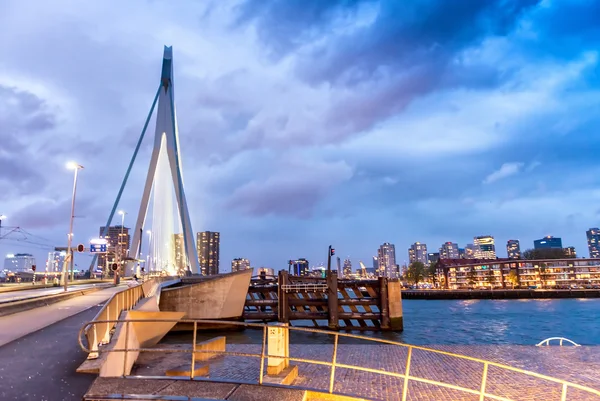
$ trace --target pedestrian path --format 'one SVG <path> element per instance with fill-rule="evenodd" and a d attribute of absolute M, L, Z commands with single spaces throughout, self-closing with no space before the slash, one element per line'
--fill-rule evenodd
<path fill-rule="evenodd" d="M 53 304 L 5 316 L 0 317 L 0 347 L 10 342 L 86 310 L 90 308 L 106 301 L 115 293 L 127 287 L 124 283 L 123 285 L 118 286 L 105 289 L 86 294 Z"/>

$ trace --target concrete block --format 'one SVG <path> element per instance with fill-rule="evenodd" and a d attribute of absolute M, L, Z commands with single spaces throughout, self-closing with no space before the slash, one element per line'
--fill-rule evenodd
<path fill-rule="evenodd" d="M 263 381 L 264 383 L 286 385 L 291 385 L 298 376 L 298 365 L 290 365 L 276 374 L 272 374 L 268 373 L 264 376 Z"/>
<path fill-rule="evenodd" d="M 200 351 L 214 351 L 225 352 L 226 348 L 226 336 L 220 336 L 203 342 L 197 343 L 196 348 L 196 352 L 194 352 L 194 359 L 196 362 L 201 361 L 205 361 L 215 357 L 220 356 L 218 353 L 213 353 L 197 352 Z"/>
<path fill-rule="evenodd" d="M 180 366 L 176 368 L 170 369 L 165 372 L 166 376 L 177 376 L 190 377 L 191 373 L 191 364 L 187 365 Z M 193 377 L 202 376 L 209 376 L 210 366 L 207 364 L 195 364 L 194 369 L 194 373 Z"/>
<path fill-rule="evenodd" d="M 231 401 L 262 401 L 266 400 L 289 401 L 304 401 L 306 398 L 306 391 L 297 389 L 289 389 L 273 387 L 253 385 L 240 385 L 227 399 Z"/>

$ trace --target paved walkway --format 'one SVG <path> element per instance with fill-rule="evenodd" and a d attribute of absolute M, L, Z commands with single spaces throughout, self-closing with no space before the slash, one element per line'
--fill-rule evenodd
<path fill-rule="evenodd" d="M 437 349 L 493 361 L 600 389 L 600 347 L 576 347 L 494 346 L 438 346 Z M 480 388 L 483 364 L 418 350 L 413 350 L 411 375 L 457 385 L 476 390 Z M 488 371 L 487 390 L 493 394 L 515 400 L 532 401 L 561 400 L 561 385 L 499 368 L 490 367 Z M 402 395 L 403 379 L 384 375 L 339 368 L 336 370 L 334 391 L 377 400 L 400 400 Z M 405 347 L 386 345 L 365 345 L 341 344 L 338 351 L 337 361 L 341 363 L 381 369 L 393 372 L 404 373 L 407 352 Z M 259 359 L 227 356 L 217 358 L 210 366 L 210 378 L 258 382 Z M 171 367 L 189 363 L 190 353 L 171 353 L 168 362 L 164 359 L 164 354 L 147 353 L 140 356 L 134 374 L 145 375 L 164 375 L 167 362 Z M 414 382 L 409 382 L 409 400 L 479 400 L 479 396 L 431 385 Z M 320 365 L 299 363 L 299 376 L 294 385 L 327 391 L 329 384 L 330 368 Z M 330 361 L 333 347 L 325 344 L 290 344 L 290 356 L 325 361 Z M 227 350 L 233 352 L 260 353 L 260 345 L 250 344 L 229 344 Z M 598 396 L 571 389 L 568 393 L 567 400 L 600 400 Z M 170 345 L 179 348 L 187 348 L 187 345 Z"/>
<path fill-rule="evenodd" d="M 54 287 L 48 288 L 31 286 L 29 289 L 24 289 L 19 291 L 5 292 L 0 292 L 0 303 L 9 302 L 34 298 L 52 295 L 55 295 L 64 293 L 64 287 Z M 77 285 L 69 285 L 67 292 L 79 291 L 97 287 L 106 287 L 106 284 L 81 284 Z"/>
<path fill-rule="evenodd" d="M 121 286 L 104 289 L 46 306 L 1 317 L 0 318 L 0 347 L 10 342 L 81 312 L 104 302 L 116 292 L 126 287 L 122 285 Z"/>

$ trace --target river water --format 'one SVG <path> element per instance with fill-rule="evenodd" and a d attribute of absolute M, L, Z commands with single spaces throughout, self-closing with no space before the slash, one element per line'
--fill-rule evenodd
<path fill-rule="evenodd" d="M 582 345 L 600 345 L 600 299 L 563 299 L 533 300 L 403 300 L 404 320 L 404 331 L 400 333 L 380 332 L 364 332 L 356 334 L 382 338 L 419 345 L 466 344 L 475 345 L 498 344 L 533 345 L 549 337 L 566 337 Z M 245 330 L 241 332 L 227 333 L 227 343 L 260 343 L 262 337 L 261 333 L 253 330 Z M 330 343 L 332 338 L 321 334 L 303 333 L 291 333 L 292 343 Z M 169 342 L 189 342 L 190 334 L 169 334 L 165 340 Z M 207 333 L 198 335 L 198 340 L 214 337 L 216 333 Z M 341 342 L 354 342 L 346 340 Z"/>

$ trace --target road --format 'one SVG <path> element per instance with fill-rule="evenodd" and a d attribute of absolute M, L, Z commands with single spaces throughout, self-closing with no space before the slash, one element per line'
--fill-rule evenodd
<path fill-rule="evenodd" d="M 27 290 L 15 291 L 3 293 L 0 293 L 0 303 L 11 302 L 27 299 L 57 294 L 64 293 L 64 287 L 52 287 L 50 288 L 34 288 Z M 83 284 L 81 285 L 71 285 L 68 287 L 68 291 L 74 291 L 83 290 L 96 287 L 100 284 Z M 103 283 L 99 285 L 105 286 Z M 30 287 L 34 287 L 33 285 Z"/>
<path fill-rule="evenodd" d="M 96 377 L 95 375 L 76 374 L 76 369 L 85 359 L 86 355 L 79 347 L 77 340 L 77 334 L 82 325 L 86 322 L 92 320 L 101 307 L 96 306 L 0 347 L 0 400 L 34 400 L 55 401 L 80 400 Z"/>

